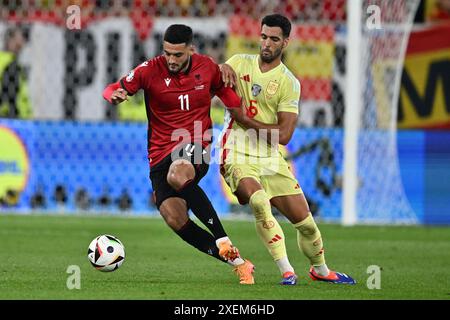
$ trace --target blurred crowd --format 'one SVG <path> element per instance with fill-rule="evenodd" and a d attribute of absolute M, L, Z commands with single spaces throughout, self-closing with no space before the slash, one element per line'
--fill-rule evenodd
<path fill-rule="evenodd" d="M 322 21 L 345 22 L 346 0 L 0 0 L 0 20 L 25 20 L 42 19 L 61 23 L 67 14 L 66 9 L 73 4 L 80 7 L 83 22 L 87 22 L 109 16 L 130 16 L 157 17 L 161 16 L 168 17 L 201 17 L 226 16 L 237 14 L 258 18 L 268 13 L 277 12 L 284 14 L 294 21 L 311 21 L 318 20 Z M 425 21 L 441 21 L 450 19 L 450 0 L 422 0 L 423 16 Z M 370 3 L 381 3 L 387 0 L 371 0 Z"/>
<path fill-rule="evenodd" d="M 295 23 L 312 22 L 318 24 L 330 24 L 338 27 L 346 21 L 346 0 L 0 0 L 0 22 L 6 21 L 8 26 L 0 36 L 0 117 L 21 118 L 32 118 L 30 102 L 26 78 L 26 69 L 19 64 L 18 57 L 27 40 L 29 32 L 27 26 L 36 21 L 44 21 L 66 27 L 67 17 L 72 12 L 67 9 L 75 4 L 80 10 L 80 20 L 82 28 L 93 22 L 109 17 L 126 17 L 130 18 L 140 40 L 145 40 L 150 32 L 154 19 L 158 17 L 211 17 L 240 15 L 258 20 L 264 15 L 276 12 L 284 14 Z M 421 0 L 416 16 L 415 22 L 450 22 L 450 0 Z M 365 8 L 368 4 L 379 4 L 382 9 L 382 18 L 387 22 L 395 21 L 396 17 L 407 17 L 399 11 L 411 0 L 363 0 Z M 225 34 L 220 34 L 217 39 L 202 39 L 196 45 L 200 52 L 210 55 L 217 61 L 224 61 Z M 343 52 L 337 47 L 335 57 L 344 57 Z M 336 105 L 343 104 L 339 94 L 331 97 L 338 96 Z M 339 109 L 337 118 L 341 118 L 343 111 Z M 383 11 L 389 5 L 391 10 Z M 67 110 L 73 110 L 68 105 Z M 221 114 L 216 119 L 223 118 Z M 339 65 L 339 58 L 335 59 Z M 391 12 L 392 17 L 387 13 Z"/>
<path fill-rule="evenodd" d="M 275 12 L 284 13 L 293 20 L 322 20 L 345 21 L 345 0 L 0 0 L 0 19 L 26 19 L 41 18 L 52 20 L 57 20 L 66 16 L 66 8 L 71 5 L 79 5 L 83 19 L 96 19 L 107 16 L 126 16 L 138 13 L 155 17 L 162 16 L 173 17 L 177 16 L 204 17 L 224 15 L 241 14 L 258 18 L 265 14 Z"/>

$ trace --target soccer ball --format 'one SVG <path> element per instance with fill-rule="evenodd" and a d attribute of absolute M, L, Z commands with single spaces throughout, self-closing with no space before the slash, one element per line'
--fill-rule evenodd
<path fill-rule="evenodd" d="M 96 269 L 104 272 L 108 272 L 113 271 L 119 268 L 124 261 L 125 257 L 125 250 L 124 246 L 121 241 L 117 238 L 111 235 L 101 235 L 92 240 L 89 246 L 88 251 L 88 258 L 90 262 Z"/>

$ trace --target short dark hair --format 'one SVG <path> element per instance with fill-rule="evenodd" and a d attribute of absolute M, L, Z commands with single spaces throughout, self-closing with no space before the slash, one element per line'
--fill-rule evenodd
<path fill-rule="evenodd" d="M 283 35 L 285 38 L 289 37 L 291 29 L 291 24 L 289 20 L 289 19 L 282 15 L 278 14 L 272 14 L 264 17 L 261 22 L 261 26 L 266 25 L 270 27 L 280 27 L 282 30 Z"/>
<path fill-rule="evenodd" d="M 172 44 L 180 44 L 184 43 L 188 45 L 192 43 L 193 36 L 193 32 L 191 28 L 189 26 L 181 24 L 174 24 L 170 26 L 169 26 L 165 32 L 164 37 L 164 41 L 166 41 Z"/>

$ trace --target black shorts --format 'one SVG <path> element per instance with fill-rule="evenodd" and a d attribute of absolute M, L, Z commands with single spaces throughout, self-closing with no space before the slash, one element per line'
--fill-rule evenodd
<path fill-rule="evenodd" d="M 152 183 L 154 202 L 158 210 L 163 201 L 171 197 L 180 197 L 177 191 L 170 186 L 167 180 L 167 176 L 171 163 L 178 159 L 184 159 L 191 162 L 193 164 L 195 171 L 195 176 L 194 180 L 196 184 L 205 176 L 209 169 L 210 153 L 208 146 L 205 150 L 200 144 L 188 144 L 178 149 L 167 156 L 156 165 L 150 168 L 150 178 Z"/>

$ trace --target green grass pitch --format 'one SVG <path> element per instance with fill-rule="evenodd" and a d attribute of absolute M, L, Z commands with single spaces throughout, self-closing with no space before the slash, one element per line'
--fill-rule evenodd
<path fill-rule="evenodd" d="M 244 257 L 248 257 L 256 266 L 255 278 L 256 284 L 252 286 L 239 286 L 237 278 L 231 271 L 231 267 L 199 252 L 186 244 L 169 229 L 160 218 L 132 218 L 108 216 L 0 215 L 0 299 L 91 299 L 212 300 L 267 299 L 271 300 L 330 299 L 450 299 L 450 227 L 403 227 L 369 226 L 345 227 L 337 225 L 318 223 L 324 238 L 327 263 L 329 267 L 352 275 L 359 282 L 353 286 L 331 284 L 311 281 L 307 275 L 308 267 L 307 259 L 297 250 L 295 230 L 289 224 L 283 223 L 290 259 L 300 278 L 297 286 L 283 287 L 277 284 L 280 277 L 277 269 L 256 234 L 253 221 L 224 221 L 224 226 Z M 87 247 L 94 236 L 107 233 L 119 237 L 126 247 L 126 259 L 120 269 L 110 273 L 103 273 L 94 269 L 87 260 Z M 69 290 L 66 285 L 69 274 L 66 269 L 71 265 L 79 265 L 81 272 L 81 289 Z M 381 288 L 369 290 L 366 282 L 370 276 L 366 269 L 373 264 L 381 267 Z"/>

